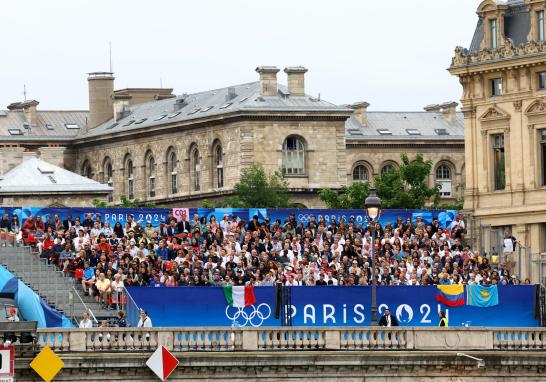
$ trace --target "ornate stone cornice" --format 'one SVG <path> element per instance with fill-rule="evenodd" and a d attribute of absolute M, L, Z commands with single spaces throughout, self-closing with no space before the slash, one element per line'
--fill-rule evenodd
<path fill-rule="evenodd" d="M 451 69 L 458 67 L 475 64 L 492 62 L 505 59 L 516 58 L 544 53 L 546 55 L 546 42 L 541 42 L 531 41 L 521 44 L 516 47 L 513 44 L 511 39 L 506 39 L 503 46 L 496 49 L 484 49 L 476 53 L 469 53 L 467 49 L 459 46 L 455 48 L 455 55 L 452 59 Z"/>

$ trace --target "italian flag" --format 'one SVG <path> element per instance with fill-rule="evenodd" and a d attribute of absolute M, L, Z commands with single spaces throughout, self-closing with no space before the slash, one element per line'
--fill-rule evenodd
<path fill-rule="evenodd" d="M 224 286 L 223 290 L 226 301 L 229 306 L 236 307 L 246 307 L 252 305 L 256 303 L 256 299 L 254 293 L 254 286 Z"/>

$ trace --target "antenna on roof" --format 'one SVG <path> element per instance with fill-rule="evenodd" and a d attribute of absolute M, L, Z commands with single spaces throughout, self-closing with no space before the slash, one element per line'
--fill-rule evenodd
<path fill-rule="evenodd" d="M 23 89 L 24 101 L 28 100 L 27 99 L 27 95 L 26 84 L 24 84 L 24 91 Z"/>
<path fill-rule="evenodd" d="M 112 44 L 110 40 L 109 43 L 109 70 L 111 74 L 113 72 L 112 55 Z"/>

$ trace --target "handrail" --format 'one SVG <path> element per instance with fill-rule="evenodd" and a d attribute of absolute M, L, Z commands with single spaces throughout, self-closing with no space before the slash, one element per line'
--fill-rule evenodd
<path fill-rule="evenodd" d="M 98 321 L 92 311 L 83 300 L 77 291 L 74 286 L 71 287 L 73 294 L 75 294 L 76 295 L 81 303 L 84 307 L 85 311 L 89 313 L 94 322 L 98 325 Z M 73 317 L 72 317 L 73 319 L 75 318 Z"/>
<path fill-rule="evenodd" d="M 61 328 L 38 329 L 37 341 L 40 347 L 48 346 L 56 352 L 89 352 L 107 350 L 112 352 L 153 351 L 162 344 L 170 351 L 293 351 L 314 350 L 363 351 L 502 351 L 511 350 L 546 351 L 546 328 L 465 328 L 411 327 L 266 327 L 249 328 L 215 327 L 184 327 L 140 328 L 100 327 L 96 328 Z"/>

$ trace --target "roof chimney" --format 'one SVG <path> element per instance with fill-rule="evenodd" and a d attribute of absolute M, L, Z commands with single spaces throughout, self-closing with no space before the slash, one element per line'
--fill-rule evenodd
<path fill-rule="evenodd" d="M 113 73 L 109 72 L 94 72 L 88 74 L 89 100 L 89 128 L 94 128 L 112 118 L 114 113 L 112 102 L 112 97 L 114 86 L 114 80 Z"/>
<path fill-rule="evenodd" d="M 27 123 L 31 126 L 37 126 L 37 106 L 39 102 L 35 100 L 28 100 L 26 101 L 13 103 L 7 106 L 8 110 L 19 110 L 24 112 L 25 118 Z"/>
<path fill-rule="evenodd" d="M 256 72 L 260 73 L 260 90 L 261 96 L 276 96 L 278 91 L 277 84 L 277 74 L 280 70 L 274 66 L 261 66 L 256 68 Z"/>
<path fill-rule="evenodd" d="M 299 66 L 295 67 L 287 67 L 283 70 L 287 74 L 288 90 L 291 96 L 305 96 L 304 75 L 308 71 L 305 67 Z"/>
<path fill-rule="evenodd" d="M 445 102 L 440 105 L 441 109 L 442 112 L 444 116 L 450 123 L 454 121 L 456 113 L 456 108 L 459 104 L 456 102 Z"/>
<path fill-rule="evenodd" d="M 368 122 L 367 113 L 367 108 L 371 105 L 367 102 L 358 102 L 348 106 L 352 109 L 355 110 L 354 115 L 357 121 L 363 126 L 367 126 Z"/>
<path fill-rule="evenodd" d="M 441 110 L 441 106 L 438 104 L 431 104 L 424 107 L 424 110 L 428 112 L 439 112 Z"/>

